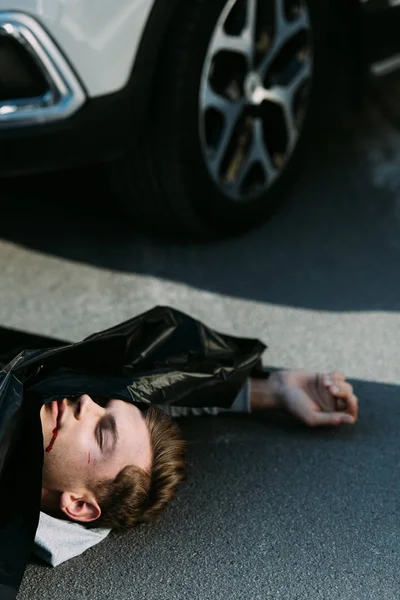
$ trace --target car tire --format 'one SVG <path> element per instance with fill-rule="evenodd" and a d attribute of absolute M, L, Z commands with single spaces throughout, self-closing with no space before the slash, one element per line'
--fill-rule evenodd
<path fill-rule="evenodd" d="M 130 215 L 148 230 L 168 236 L 176 235 L 210 239 L 238 234 L 264 223 L 293 188 L 302 158 L 312 140 L 327 90 L 327 3 L 321 0 L 259 0 L 254 39 L 258 42 L 251 45 L 243 34 L 252 0 L 184 0 L 170 27 L 154 84 L 149 119 L 139 143 L 128 153 L 112 164 L 110 172 L 113 189 Z M 277 20 L 277 6 L 285 7 L 284 19 Z M 276 51 L 278 33 L 288 35 L 279 42 L 281 49 Z M 260 66 L 270 65 L 264 72 Z M 231 119 L 231 105 L 235 108 Z"/>

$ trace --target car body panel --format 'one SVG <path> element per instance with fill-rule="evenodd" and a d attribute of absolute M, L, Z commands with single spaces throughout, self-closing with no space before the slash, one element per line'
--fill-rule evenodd
<path fill-rule="evenodd" d="M 127 84 L 142 35 L 155 0 L 152 0 L 78 0 L 15 0 L 11 10 L 29 14 L 35 18 L 47 31 L 60 47 L 83 84 L 89 97 L 105 95 L 119 90 Z M 0 0 L 0 11 L 10 11 L 10 0 Z"/>

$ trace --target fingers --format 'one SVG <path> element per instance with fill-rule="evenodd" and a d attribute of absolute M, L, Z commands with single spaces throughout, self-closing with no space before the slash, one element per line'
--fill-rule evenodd
<path fill-rule="evenodd" d="M 346 381 L 346 376 L 341 372 L 336 371 L 323 375 L 323 380 L 325 385 L 328 386 L 336 384 L 339 384 Z"/>
<path fill-rule="evenodd" d="M 358 397 L 353 393 L 353 389 L 352 385 L 345 381 L 345 376 L 339 372 L 334 372 L 323 377 L 325 387 L 329 389 L 330 393 L 338 400 L 336 405 L 339 410 L 347 410 L 348 413 L 356 419 L 358 415 Z"/>
<path fill-rule="evenodd" d="M 281 408 L 283 408 L 310 427 L 339 425 L 345 423 L 354 425 L 358 414 L 358 400 L 353 391 L 353 387 L 347 382 L 344 374 L 340 372 L 333 372 L 326 374 L 295 371 L 287 373 L 280 389 L 280 398 Z"/>
<path fill-rule="evenodd" d="M 340 386 L 333 386 L 337 389 L 334 391 L 331 390 L 332 395 L 334 395 L 337 400 L 337 409 L 341 410 L 346 411 L 357 419 L 358 413 L 358 398 L 354 395 L 352 385 L 345 383 Z"/>
<path fill-rule="evenodd" d="M 356 419 L 351 415 L 341 412 L 327 413 L 329 412 L 314 412 L 313 414 L 308 416 L 306 423 L 309 427 L 326 426 L 331 426 L 343 424 L 354 424 Z"/>
<path fill-rule="evenodd" d="M 346 410 L 350 415 L 354 417 L 354 419 L 357 419 L 358 415 L 358 398 L 352 393 L 344 398 L 343 397 L 343 402 L 345 402 L 347 406 L 343 407 L 337 407 L 341 410 Z"/>
<path fill-rule="evenodd" d="M 343 424 L 354 424 L 358 415 L 358 400 L 353 391 L 352 385 L 347 382 L 345 375 L 341 372 L 336 371 L 323 376 L 323 384 L 337 400 L 336 404 L 339 412 L 315 412 L 308 417 L 308 423 L 310 427 L 323 426 L 331 426 Z"/>

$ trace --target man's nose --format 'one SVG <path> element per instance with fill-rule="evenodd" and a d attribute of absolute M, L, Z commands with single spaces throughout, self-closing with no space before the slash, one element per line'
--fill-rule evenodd
<path fill-rule="evenodd" d="M 92 400 L 91 396 L 84 394 L 79 397 L 78 401 L 78 405 L 77 418 L 82 419 L 89 416 L 102 416 L 105 411 L 105 409 L 100 406 Z"/>

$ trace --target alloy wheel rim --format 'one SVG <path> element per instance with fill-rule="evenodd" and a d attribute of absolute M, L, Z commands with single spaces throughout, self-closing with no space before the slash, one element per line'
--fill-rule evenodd
<path fill-rule="evenodd" d="M 202 152 L 209 173 L 221 192 L 236 202 L 250 201 L 266 192 L 282 173 L 296 146 L 306 114 L 313 71 L 312 39 L 309 13 L 304 0 L 228 0 L 214 30 L 207 52 L 201 77 L 199 107 L 199 127 Z"/>

